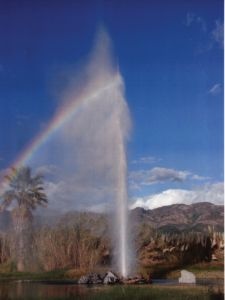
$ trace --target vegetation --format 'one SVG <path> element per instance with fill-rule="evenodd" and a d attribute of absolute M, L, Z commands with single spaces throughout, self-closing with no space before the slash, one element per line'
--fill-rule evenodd
<path fill-rule="evenodd" d="M 222 233 L 218 233 L 213 230 L 213 228 L 209 227 L 207 233 L 196 232 L 176 233 L 163 233 L 152 228 L 147 224 L 143 223 L 139 228 L 136 240 L 137 250 L 138 248 L 137 254 L 140 267 L 140 272 L 147 275 L 150 272 L 155 277 L 165 277 L 167 273 L 173 270 L 186 268 L 191 265 L 201 262 L 207 263 L 208 266 L 212 260 L 212 256 L 216 261 L 220 261 L 221 266 L 223 267 L 223 251 L 224 247 L 223 242 L 224 237 Z"/>
<path fill-rule="evenodd" d="M 0 278 L 27 278 L 32 277 L 31 273 L 24 273 L 24 271 L 33 271 L 36 278 L 48 278 L 52 276 L 56 278 L 76 278 L 87 272 L 100 270 L 100 272 L 109 268 L 112 260 L 112 247 L 109 237 L 109 218 L 101 214 L 70 212 L 57 219 L 54 224 L 38 222 L 34 225 L 33 211 L 38 205 L 47 205 L 47 199 L 43 189 L 43 179 L 40 175 L 32 176 L 30 168 L 22 168 L 12 172 L 7 178 L 9 182 L 9 188 L 4 194 L 1 209 L 11 208 L 12 222 L 13 226 L 7 230 L 0 231 Z M 154 278 L 166 277 L 166 273 L 200 263 L 210 266 L 212 258 L 219 262 L 218 268 L 223 269 L 223 254 L 224 240 L 223 233 L 215 231 L 213 227 L 205 227 L 203 232 L 168 232 L 156 230 L 146 222 L 133 222 L 131 230 L 135 243 L 136 255 L 140 273 L 146 276 L 150 272 Z"/>
<path fill-rule="evenodd" d="M 85 213 L 76 214 L 63 217 L 56 225 L 52 226 L 48 225 L 35 227 L 32 231 L 29 248 L 32 252 L 32 263 L 33 271 L 40 272 L 47 272 L 57 270 L 74 270 L 67 273 L 66 277 L 76 278 L 84 273 L 98 269 L 102 270 L 110 268 L 112 250 L 108 234 L 106 219 L 99 215 L 89 215 Z M 221 241 L 223 241 L 223 236 L 212 231 L 208 232 L 208 235 L 193 232 L 185 235 L 181 234 L 167 234 L 161 233 L 145 225 L 136 230 L 136 239 L 138 263 L 141 266 L 139 271 L 145 275 L 150 271 L 155 278 L 163 277 L 172 270 L 187 267 L 195 263 L 202 262 L 208 265 L 213 253 L 216 253 L 217 257 L 220 261 L 220 269 L 223 268 L 223 257 L 218 255 L 223 255 L 223 249 L 221 249 Z M 14 230 L 0 233 L 0 272 L 7 273 L 18 271 L 17 265 L 13 255 L 13 249 L 15 234 Z"/>
<path fill-rule="evenodd" d="M 28 258 L 28 252 L 30 255 L 31 230 L 32 220 L 33 218 L 32 211 L 39 205 L 47 204 L 47 199 L 45 194 L 43 190 L 43 183 L 41 175 L 32 176 L 30 167 L 24 167 L 19 169 L 12 169 L 12 172 L 5 177 L 9 182 L 9 188 L 2 196 L 3 200 L 1 204 L 1 211 L 9 207 L 13 207 L 11 211 L 14 228 L 14 232 L 13 239 L 14 245 L 10 244 L 11 248 L 9 250 L 14 254 L 14 258 L 17 262 L 17 271 L 24 271 L 29 263 Z M 4 248 L 7 244 L 3 243 Z M 4 257 L 2 257 L 2 258 L 4 262 Z"/>
<path fill-rule="evenodd" d="M 76 220 L 75 224 L 64 226 L 66 225 L 59 224 L 53 227 L 49 226 L 44 226 L 33 229 L 29 248 L 32 252 L 32 261 L 33 271 L 49 271 L 61 269 L 78 269 L 81 273 L 85 273 L 86 271 L 94 269 L 96 265 L 100 264 L 104 265 L 104 260 L 106 249 L 106 243 L 109 243 L 107 239 L 101 238 L 99 236 L 92 233 L 92 228 L 88 229 L 86 224 L 84 221 L 85 216 L 80 215 L 79 220 Z M 13 230 L 9 232 L 0 234 L 0 272 L 2 268 L 3 271 L 10 272 L 20 271 L 16 266 L 12 252 L 15 234 Z"/>

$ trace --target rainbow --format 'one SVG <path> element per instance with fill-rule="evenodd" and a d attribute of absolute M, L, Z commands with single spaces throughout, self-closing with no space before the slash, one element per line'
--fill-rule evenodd
<path fill-rule="evenodd" d="M 8 170 L 13 168 L 17 169 L 23 166 L 31 159 L 34 154 L 39 148 L 42 145 L 60 128 L 70 120 L 88 103 L 93 102 L 97 98 L 104 92 L 121 83 L 121 77 L 118 73 L 110 80 L 111 81 L 98 89 L 98 90 L 91 93 L 82 95 L 76 98 L 72 101 L 68 101 L 68 103 L 61 108 L 55 115 L 49 123 L 45 130 L 37 135 L 18 156 L 14 162 L 9 166 Z M 4 188 L 4 184 L 5 186 L 7 180 L 3 179 L 0 183 L 0 191 Z"/>

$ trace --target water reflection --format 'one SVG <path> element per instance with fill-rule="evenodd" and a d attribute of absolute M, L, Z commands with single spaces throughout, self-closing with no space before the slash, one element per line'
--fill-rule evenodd
<path fill-rule="evenodd" d="M 110 287 L 102 285 L 96 286 L 97 285 L 89 286 L 78 285 L 71 282 L 42 282 L 20 281 L 4 281 L 0 283 L 0 300 L 39 300 L 50 299 L 55 300 L 61 299 L 65 300 L 74 299 L 78 300 L 87 299 L 89 295 L 94 295 L 94 294 L 107 289 L 111 290 Z M 213 279 L 203 279 L 197 281 L 197 285 L 216 286 L 223 286 L 223 280 Z M 153 285 L 177 286 L 178 284 L 177 280 L 154 280 Z M 127 287 L 123 286 L 123 291 Z"/>
<path fill-rule="evenodd" d="M 14 300 L 21 299 L 25 300 L 26 299 L 44 299 L 59 298 L 68 299 L 73 298 L 77 299 L 77 297 L 82 298 L 80 299 L 85 299 L 85 295 L 95 292 L 98 289 L 94 287 L 89 287 L 72 284 L 47 284 L 41 283 L 27 282 L 17 281 L 15 282 L 4 282 L 0 283 L 0 299 L 9 300 L 13 299 Z"/>

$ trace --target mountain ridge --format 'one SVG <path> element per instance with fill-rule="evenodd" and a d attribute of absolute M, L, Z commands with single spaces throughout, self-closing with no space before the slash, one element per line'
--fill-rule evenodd
<path fill-rule="evenodd" d="M 218 205 L 208 202 L 197 202 L 199 203 L 187 204 L 181 204 L 183 203 L 169 205 L 160 207 L 153 209 L 146 209 L 138 207 L 131 211 L 131 218 L 136 222 L 143 222 L 148 224 L 157 229 L 167 232 L 173 231 L 177 232 L 194 230 L 192 231 L 204 231 L 208 229 L 208 226 L 212 226 L 215 230 L 220 231 L 224 231 L 224 205 Z"/>
<path fill-rule="evenodd" d="M 183 204 L 181 203 L 164 206 L 153 209 L 146 209 L 138 207 L 129 211 L 130 215 L 130 225 L 131 227 L 136 225 L 145 224 L 163 232 L 171 232 L 179 233 L 187 231 L 207 232 L 209 226 L 220 232 L 224 232 L 224 205 L 218 205 L 208 202 L 199 202 L 192 204 Z M 73 220 L 77 219 L 79 212 L 77 211 L 72 211 L 65 213 L 51 213 L 51 210 L 44 209 L 43 214 L 34 215 L 35 224 L 52 225 L 59 223 L 59 222 L 64 223 L 73 224 Z M 0 213 L 0 231 L 4 231 L 10 227 L 11 221 L 10 211 L 5 211 Z M 102 216 L 105 220 L 109 217 L 105 214 L 89 212 L 85 212 L 86 216 L 85 220 L 97 220 Z"/>

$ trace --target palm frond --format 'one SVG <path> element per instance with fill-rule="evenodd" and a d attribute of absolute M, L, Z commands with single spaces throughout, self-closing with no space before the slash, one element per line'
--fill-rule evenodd
<path fill-rule="evenodd" d="M 14 199 L 16 199 L 16 193 L 15 195 L 14 191 L 10 190 L 8 191 L 7 191 L 3 194 L 2 199 L 3 197 L 3 200 L 1 204 L 1 206 L 2 210 L 3 210 L 10 206 Z"/>
<path fill-rule="evenodd" d="M 17 205 L 25 207 L 30 210 L 34 210 L 38 205 L 46 205 L 48 202 L 46 194 L 44 193 L 43 182 L 43 175 L 38 175 L 32 176 L 30 167 L 22 167 L 18 169 L 12 168 L 11 173 L 6 175 L 7 180 L 9 181 L 9 185 L 10 189 L 3 195 L 2 207 L 7 208 L 13 201 L 17 201 Z"/>

